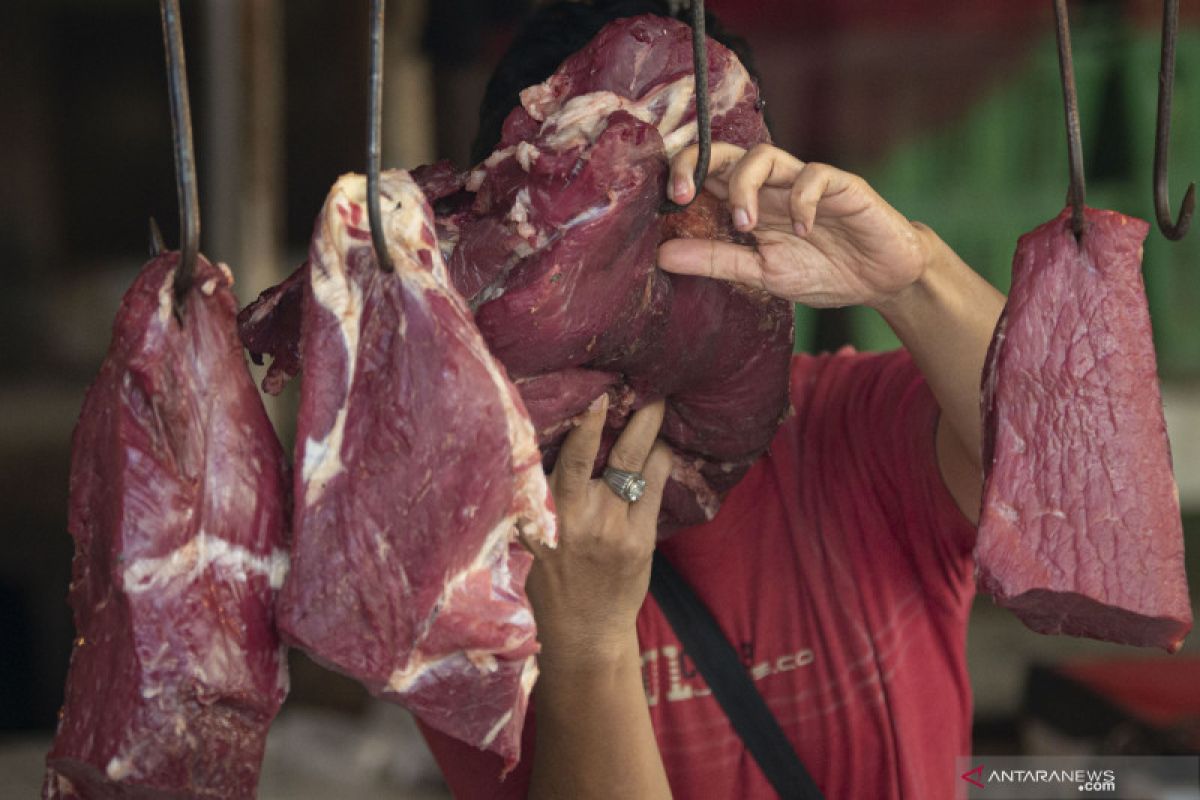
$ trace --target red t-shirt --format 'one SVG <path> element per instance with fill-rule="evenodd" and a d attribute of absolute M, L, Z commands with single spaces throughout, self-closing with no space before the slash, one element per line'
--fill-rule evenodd
<path fill-rule="evenodd" d="M 727 497 L 714 521 L 677 534 L 659 547 L 700 596 L 744 657 L 758 688 L 818 785 L 829 799 L 954 798 L 957 756 L 970 753 L 971 693 L 965 664 L 966 622 L 974 590 L 971 555 L 975 532 L 944 486 L 935 457 L 936 402 L 906 351 L 859 355 L 848 348 L 832 355 L 794 357 L 790 392 L 795 413 L 781 426 L 768 451 Z M 655 601 L 647 597 L 637 621 L 648 700 L 659 747 L 675 798 L 772 798 L 776 796 L 681 648 Z M 533 702 L 524 733 L 522 763 L 501 783 L 499 759 L 427 729 L 424 734 L 457 798 L 519 798 L 526 794 L 533 747 Z"/>

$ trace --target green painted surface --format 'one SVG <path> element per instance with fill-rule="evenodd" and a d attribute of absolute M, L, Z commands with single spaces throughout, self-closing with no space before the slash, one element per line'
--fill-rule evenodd
<path fill-rule="evenodd" d="M 1034 48 L 1028 61 L 973 107 L 956 124 L 898 150 L 862 175 L 908 217 L 928 223 L 973 267 L 1001 289 L 1007 288 L 1017 237 L 1055 216 L 1064 205 L 1068 174 L 1061 93 L 1053 37 Z M 1159 53 L 1157 32 L 1083 28 L 1075 30 L 1074 46 L 1088 182 L 1088 204 L 1153 220 L 1151 180 Z M 1200 376 L 1200 222 L 1198 218 L 1191 234 L 1182 243 L 1169 242 L 1153 227 L 1145 248 L 1144 269 L 1162 375 Z M 1179 40 L 1171 161 L 1172 202 L 1177 208 L 1189 179 L 1200 179 L 1200 31 L 1183 31 Z M 888 349 L 898 345 L 892 333 L 874 311 L 852 309 L 854 344 L 861 349 Z M 796 343 L 802 347 L 811 341 L 811 311 L 802 308 Z"/>

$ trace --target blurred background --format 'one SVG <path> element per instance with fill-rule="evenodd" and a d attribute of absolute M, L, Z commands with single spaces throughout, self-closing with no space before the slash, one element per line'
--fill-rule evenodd
<path fill-rule="evenodd" d="M 147 256 L 147 217 L 156 216 L 171 247 L 177 242 L 176 205 L 158 4 L 152 0 L 18 0 L 6 4 L 0 39 L 0 257 L 5 286 L 0 305 L 0 528 L 0 782 L 15 797 L 35 794 L 61 696 L 73 630 L 66 598 L 73 544 L 65 529 L 70 436 L 85 390 L 103 357 L 119 298 Z M 825 161 L 861 174 L 907 216 L 928 223 L 985 277 L 1006 289 L 1016 238 L 1062 209 L 1067 181 L 1062 105 L 1050 0 L 710 0 L 709 7 L 753 45 L 776 141 L 805 160 Z M 243 304 L 302 262 L 313 220 L 336 176 L 365 166 L 367 3 L 307 0 L 183 0 L 203 214 L 202 251 L 232 266 Z M 1038 636 L 980 597 L 971 629 L 969 657 L 976 694 L 976 753 L 1200 752 L 1200 671 L 1195 640 L 1174 658 L 1073 639 Z M 486 78 L 532 1 L 392 0 L 388 7 L 384 165 L 409 167 L 447 157 L 465 166 Z M 293 666 L 294 692 L 271 738 L 263 797 L 439 797 L 444 792 L 406 716 L 296 655 Z M 1071 4 L 1089 203 L 1152 220 L 1151 180 L 1161 4 L 1147 0 L 1086 0 Z M 1200 240 L 1199 227 L 1182 243 L 1170 243 L 1154 229 L 1145 245 L 1145 272 L 1188 541 L 1189 575 L 1200 590 Z M 1188 180 L 1200 178 L 1200 4 L 1185 2 L 1178 49 L 1171 181 L 1176 205 Z M 897 344 L 879 317 L 863 309 L 820 312 L 798 309 L 797 348 L 880 348 Z"/>

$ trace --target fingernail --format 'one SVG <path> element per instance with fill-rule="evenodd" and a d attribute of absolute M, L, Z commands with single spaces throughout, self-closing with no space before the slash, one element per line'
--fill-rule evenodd
<path fill-rule="evenodd" d="M 688 196 L 690 188 L 690 182 L 685 176 L 678 176 L 674 178 L 672 192 L 675 198 L 683 200 Z"/>
<path fill-rule="evenodd" d="M 747 211 L 742 208 L 735 208 L 732 214 L 735 227 L 742 229 L 750 228 L 750 219 Z"/>
<path fill-rule="evenodd" d="M 796 221 L 793 226 L 795 232 L 798 237 L 804 237 L 807 232 L 807 228 L 802 222 Z"/>

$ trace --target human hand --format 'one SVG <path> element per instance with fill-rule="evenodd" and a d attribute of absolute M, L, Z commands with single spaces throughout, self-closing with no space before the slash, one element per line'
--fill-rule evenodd
<path fill-rule="evenodd" d="M 863 179 L 821 163 L 806 163 L 771 145 L 760 145 L 748 151 L 727 143 L 714 143 L 706 188 L 729 204 L 737 229 L 755 233 L 758 249 L 732 243 L 682 238 L 666 242 L 659 248 L 659 265 L 666 271 L 725 279 L 761 288 L 781 298 L 815 307 L 834 307 L 860 304 L 880 308 L 920 279 L 930 258 L 929 229 L 909 221 L 881 198 Z M 698 149 L 692 146 L 681 151 L 672 162 L 668 191 L 676 202 L 688 202 L 694 193 L 693 177 Z"/>
<path fill-rule="evenodd" d="M 635 503 L 624 502 L 601 480 L 590 479 L 607 411 L 606 394 L 586 415 L 582 423 L 566 437 L 549 481 L 558 516 L 559 542 L 554 549 L 527 542 L 536 557 L 526 587 L 536 619 L 543 659 L 586 665 L 595 660 L 621 657 L 631 644 L 636 649 L 636 616 L 647 592 L 662 492 L 671 468 L 671 452 L 665 444 L 655 441 L 665 412 L 661 400 L 634 413 L 612 449 L 607 464 L 617 469 L 642 473 L 646 481 L 645 494 Z"/>

